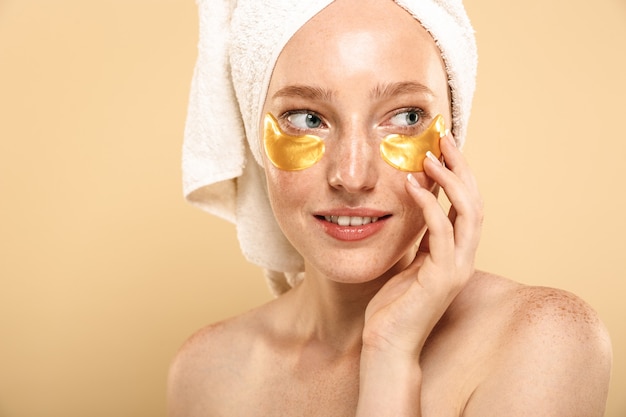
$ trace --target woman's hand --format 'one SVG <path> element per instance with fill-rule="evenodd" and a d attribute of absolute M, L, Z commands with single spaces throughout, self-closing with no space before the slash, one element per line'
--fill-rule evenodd
<path fill-rule="evenodd" d="M 446 163 L 446 167 L 431 154 L 424 164 L 425 173 L 443 189 L 452 205 L 447 216 L 432 191 L 421 187 L 412 175 L 408 175 L 407 190 L 423 213 L 427 228 L 414 261 L 402 272 L 387 282 L 370 302 L 366 310 L 363 336 L 364 350 L 369 351 L 392 352 L 401 356 L 418 357 L 428 336 L 455 297 L 460 292 L 474 272 L 474 260 L 479 240 L 483 214 L 482 201 L 474 178 L 463 156 L 454 144 L 453 137 L 449 133 L 441 141 L 441 149 Z"/>
<path fill-rule="evenodd" d="M 366 310 L 361 357 L 359 400 L 357 410 L 357 417 L 376 416 L 421 417 L 421 396 L 422 376 L 419 360 L 422 349 L 431 331 L 474 272 L 474 260 L 479 240 L 482 220 L 482 201 L 473 176 L 462 155 L 456 147 L 451 136 L 447 135 L 440 144 L 447 168 L 431 155 L 425 162 L 424 167 L 426 174 L 442 187 L 452 204 L 448 216 L 444 211 L 431 191 L 421 187 L 410 174 L 407 183 L 407 190 L 423 213 L 427 229 L 414 260 L 404 271 L 390 279 L 371 300 Z"/>

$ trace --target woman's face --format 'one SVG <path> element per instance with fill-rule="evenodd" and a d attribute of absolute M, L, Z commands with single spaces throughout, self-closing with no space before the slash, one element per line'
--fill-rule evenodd
<path fill-rule="evenodd" d="M 406 266 L 412 258 L 414 243 L 424 230 L 424 222 L 420 211 L 405 190 L 406 173 L 393 168 L 382 159 L 379 148 L 381 139 L 390 134 L 415 135 L 422 132 L 438 114 L 442 114 L 450 128 L 450 104 L 446 75 L 440 53 L 433 40 L 417 21 L 392 1 L 366 0 L 337 0 L 301 28 L 287 44 L 278 59 L 270 83 L 263 113 L 270 113 L 275 116 L 282 131 L 293 136 L 308 134 L 321 137 L 326 145 L 323 157 L 315 164 L 303 170 L 289 171 L 278 169 L 264 155 L 269 197 L 278 222 L 286 236 L 305 259 L 308 275 L 318 272 L 339 282 L 365 282 L 389 272 L 394 273 Z M 422 172 L 414 174 L 422 186 L 434 189 L 434 183 Z"/>

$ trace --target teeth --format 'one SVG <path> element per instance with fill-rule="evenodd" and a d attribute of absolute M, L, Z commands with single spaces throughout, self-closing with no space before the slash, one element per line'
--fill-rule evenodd
<path fill-rule="evenodd" d="M 354 217 L 350 219 L 350 225 L 353 226 L 358 226 L 370 223 L 371 222 L 371 218 L 365 217 Z"/>
<path fill-rule="evenodd" d="M 350 224 L 350 217 L 348 216 L 339 216 L 337 222 L 338 225 L 343 226 L 349 226 Z"/>
<path fill-rule="evenodd" d="M 349 216 L 325 216 L 325 220 L 341 226 L 360 226 L 364 225 L 378 221 L 379 217 L 371 217 Z"/>

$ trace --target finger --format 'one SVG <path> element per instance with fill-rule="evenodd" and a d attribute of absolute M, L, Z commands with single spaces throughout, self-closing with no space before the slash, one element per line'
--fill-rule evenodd
<path fill-rule="evenodd" d="M 407 184 L 407 191 L 414 199 L 421 210 L 427 227 L 427 233 L 422 242 L 426 240 L 431 258 L 437 263 L 442 262 L 450 262 L 454 260 L 454 231 L 452 225 L 437 198 L 431 192 L 420 185 L 413 175 L 409 174 Z"/>
<path fill-rule="evenodd" d="M 454 139 L 450 133 L 441 140 L 440 145 L 442 156 L 445 162 L 445 166 L 459 177 L 467 186 L 476 191 L 478 191 L 477 182 L 464 156 L 456 146 Z"/>
<path fill-rule="evenodd" d="M 482 222 L 482 201 L 469 167 L 457 150 L 450 145 L 447 150 L 453 157 L 449 168 L 442 165 L 437 159 L 430 154 L 424 164 L 425 172 L 442 187 L 452 206 L 450 214 L 450 221 L 454 226 L 454 238 L 457 251 L 457 260 L 465 263 L 473 261 L 478 244 Z"/>
<path fill-rule="evenodd" d="M 425 173 L 438 184 L 443 190 L 451 204 L 451 206 L 454 210 L 449 218 L 452 222 L 456 221 L 457 217 L 476 208 L 476 203 L 479 201 L 478 194 L 474 189 L 463 181 L 457 174 L 447 167 L 443 167 L 445 166 L 430 153 L 424 164 Z"/>
<path fill-rule="evenodd" d="M 429 230 L 427 229 L 423 236 L 419 246 L 418 248 L 418 252 L 423 252 L 428 253 L 430 250 L 429 243 Z M 454 224 L 456 219 L 457 215 L 455 208 L 452 206 L 449 211 L 448 216 L 449 221 L 450 220 L 451 224 Z"/>

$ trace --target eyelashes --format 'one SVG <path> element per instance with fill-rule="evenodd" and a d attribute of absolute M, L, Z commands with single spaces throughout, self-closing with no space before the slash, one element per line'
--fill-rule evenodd
<path fill-rule="evenodd" d="M 314 112 L 307 110 L 303 110 L 305 111 L 288 112 L 283 118 L 288 121 L 293 128 L 298 131 L 309 131 L 311 130 L 327 128 L 329 126 L 323 121 L 322 117 Z"/>
<path fill-rule="evenodd" d="M 422 127 L 427 117 L 426 111 L 418 108 L 407 108 L 397 111 L 389 120 L 389 124 L 393 126 L 394 130 L 401 129 L 401 130 L 414 131 Z"/>
<path fill-rule="evenodd" d="M 389 129 L 394 132 L 399 132 L 416 133 L 424 127 L 425 120 L 428 120 L 429 114 L 421 108 L 413 107 L 408 107 L 394 112 L 392 116 L 388 118 L 387 122 L 381 126 Z M 287 131 L 299 134 L 326 129 L 330 126 L 325 122 L 323 117 L 316 112 L 308 109 L 287 111 L 279 118 L 285 121 Z"/>
<path fill-rule="evenodd" d="M 264 121 L 264 133 L 263 142 L 266 154 L 273 165 L 282 170 L 291 171 L 303 170 L 312 166 L 320 160 L 325 152 L 325 143 L 323 139 L 316 135 L 301 133 L 327 129 L 328 125 L 316 113 L 305 110 L 285 113 L 281 118 L 288 120 L 290 130 L 295 131 L 295 136 L 282 130 L 277 119 L 270 113 L 266 114 Z M 444 136 L 445 126 L 443 116 L 437 115 L 426 130 L 417 135 L 403 134 L 391 134 L 384 137 L 380 145 L 380 155 L 391 166 L 401 171 L 416 172 L 423 171 L 423 162 L 428 151 L 432 152 L 436 157 L 440 157 L 439 139 Z M 417 130 L 423 123 L 424 113 L 417 109 L 403 109 L 394 114 L 389 120 L 389 124 L 397 131 L 405 130 L 409 132 Z"/>

